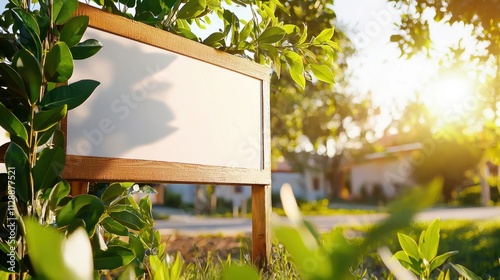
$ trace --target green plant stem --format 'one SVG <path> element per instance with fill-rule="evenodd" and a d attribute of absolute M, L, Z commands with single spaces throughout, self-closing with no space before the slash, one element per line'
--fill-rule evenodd
<path fill-rule="evenodd" d="M 30 171 L 29 169 L 30 178 L 31 200 L 31 207 L 32 208 L 28 207 L 28 216 L 33 216 L 35 203 L 35 186 L 33 174 L 33 169 L 36 163 L 36 154 L 37 150 L 36 139 L 36 133 L 34 130 L 33 123 L 35 114 L 36 106 L 31 104 L 30 121 L 30 127 L 29 144 L 28 142 L 29 148 L 29 165 Z"/>
<path fill-rule="evenodd" d="M 181 0 L 177 0 L 171 10 L 167 17 L 162 23 L 162 26 L 163 24 L 165 30 L 169 31 L 170 29 L 170 27 L 174 21 L 174 17 L 179 10 L 180 5 L 182 1 Z"/>

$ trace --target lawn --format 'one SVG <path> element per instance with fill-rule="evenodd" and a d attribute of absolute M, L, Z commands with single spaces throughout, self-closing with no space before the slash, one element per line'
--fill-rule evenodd
<path fill-rule="evenodd" d="M 500 220 L 490 221 L 454 221 L 441 221 L 441 233 L 439 253 L 457 250 L 459 253 L 449 260 L 456 264 L 460 264 L 468 268 L 484 279 L 490 276 L 496 279 L 500 279 Z M 173 236 L 167 243 L 167 250 L 172 254 L 179 249 L 186 255 L 186 263 L 184 267 L 183 278 L 188 279 L 204 274 L 210 276 L 202 279 L 219 279 L 229 255 L 236 262 L 249 263 L 249 248 L 251 248 L 251 239 L 247 236 L 234 237 L 220 236 L 205 236 L 193 237 Z M 382 263 L 375 250 L 379 245 L 387 245 L 393 253 L 400 250 L 397 239 L 395 234 L 389 236 L 378 244 L 374 244 L 369 253 L 364 256 L 355 270 L 360 271 L 366 270 L 368 276 L 374 276 L 378 279 L 387 279 L 388 271 Z M 260 275 L 264 279 L 299 279 L 300 277 L 291 257 L 282 246 L 274 246 L 271 262 L 271 266 L 268 272 Z M 360 242 L 364 232 L 368 230 L 371 226 L 346 226 L 342 228 L 352 238 L 350 242 Z M 418 234 L 430 224 L 426 223 L 415 223 L 401 231 L 418 240 Z M 330 233 L 325 233 L 321 238 L 327 243 Z"/>

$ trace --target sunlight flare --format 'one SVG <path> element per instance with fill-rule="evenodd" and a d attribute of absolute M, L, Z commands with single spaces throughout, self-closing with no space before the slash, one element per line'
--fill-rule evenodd
<path fill-rule="evenodd" d="M 457 71 L 452 71 L 454 72 L 441 74 L 438 78 L 429 83 L 422 95 L 423 101 L 427 106 L 431 114 L 435 115 L 441 122 L 447 123 L 456 121 L 465 117 L 475 110 L 477 101 L 476 92 L 476 82 L 464 73 Z"/>

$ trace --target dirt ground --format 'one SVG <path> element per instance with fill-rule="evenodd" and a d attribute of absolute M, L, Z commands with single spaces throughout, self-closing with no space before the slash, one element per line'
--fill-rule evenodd
<path fill-rule="evenodd" d="M 168 253 L 173 254 L 177 251 L 180 251 L 184 259 L 188 262 L 192 262 L 194 257 L 197 255 L 202 258 L 206 258 L 206 256 L 211 255 L 215 257 L 218 255 L 221 259 L 226 259 L 229 253 L 234 258 L 239 258 L 240 252 L 247 253 L 251 252 L 251 240 L 250 236 L 198 236 L 180 235 L 174 234 L 176 235 L 166 235 L 161 237 L 167 244 L 166 249 Z"/>

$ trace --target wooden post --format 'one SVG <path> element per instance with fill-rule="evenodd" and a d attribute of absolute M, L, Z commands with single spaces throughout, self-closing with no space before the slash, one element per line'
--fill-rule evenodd
<path fill-rule="evenodd" d="M 271 186 L 267 185 L 254 185 L 252 188 L 252 260 L 254 264 L 261 268 L 265 267 L 268 263 L 271 252 L 271 230 L 270 226 L 271 210 Z"/>
<path fill-rule="evenodd" d="M 80 181 L 73 180 L 69 181 L 69 182 L 71 186 L 71 190 L 70 194 L 73 196 L 79 195 L 80 194 L 84 194 L 88 193 L 88 182 L 84 181 Z"/>

